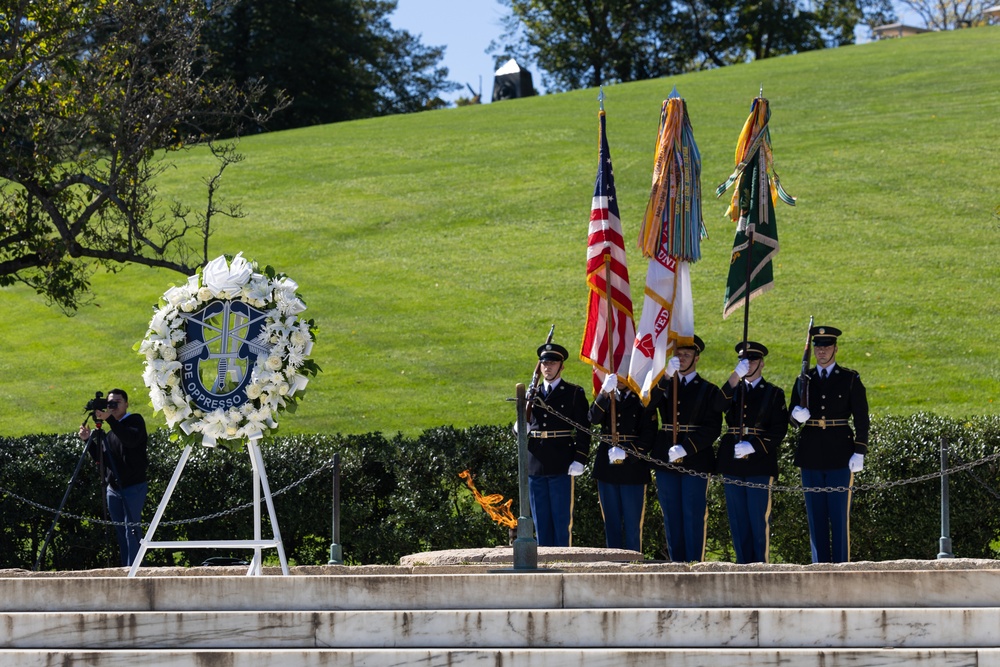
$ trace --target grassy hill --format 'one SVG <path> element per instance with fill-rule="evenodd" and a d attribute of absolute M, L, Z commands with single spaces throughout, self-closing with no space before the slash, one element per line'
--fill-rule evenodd
<path fill-rule="evenodd" d="M 732 347 L 742 336 L 742 316 L 720 317 L 733 230 L 713 189 L 730 174 L 737 135 L 761 86 L 772 107 L 771 132 L 778 173 L 799 205 L 777 207 L 781 249 L 776 262 L 776 288 L 751 305 L 750 336 L 770 346 L 766 375 L 788 389 L 796 376 L 808 318 L 844 329 L 838 360 L 862 373 L 875 414 L 905 414 L 924 410 L 952 416 L 994 413 L 1000 379 L 998 286 L 1000 137 L 1000 81 L 994 57 L 1000 50 L 1000 27 L 986 27 L 827 50 L 666 79 L 607 87 L 608 127 L 638 319 L 646 264 L 633 246 L 648 194 L 659 109 L 673 86 L 686 98 L 703 161 L 706 220 L 710 235 L 692 272 L 697 332 L 709 345 L 698 370 L 716 383 L 725 380 L 734 362 Z M 557 343 L 579 350 L 587 294 L 584 277 L 587 226 L 597 160 L 597 90 L 565 94 L 274 133 L 243 141 L 247 161 L 228 172 L 223 194 L 243 202 L 249 218 L 222 227 L 210 243 L 213 255 L 241 252 L 294 277 L 322 329 L 314 353 L 323 370 L 296 414 L 284 418 L 282 432 L 416 432 L 432 426 L 506 423 L 513 419 L 513 386 L 530 379 L 535 349 L 555 322 Z M 132 344 L 144 335 L 153 303 L 180 275 L 143 267 L 94 278 L 98 304 L 68 319 L 23 288 L 0 290 L 4 316 L 0 329 L 0 435 L 74 430 L 93 391 L 122 385 L 148 420 L 151 414 Z M 211 164 L 205 153 L 194 151 L 159 183 L 162 193 L 193 201 Z M 589 367 L 572 361 L 565 374 L 572 382 L 588 383 Z"/>

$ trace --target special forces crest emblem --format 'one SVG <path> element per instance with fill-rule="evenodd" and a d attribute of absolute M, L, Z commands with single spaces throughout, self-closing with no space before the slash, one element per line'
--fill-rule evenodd
<path fill-rule="evenodd" d="M 250 381 L 255 362 L 260 355 L 268 355 L 270 350 L 265 329 L 266 314 L 244 302 L 236 301 L 213 301 L 199 311 L 186 316 L 187 343 L 178 350 L 178 359 L 182 364 L 183 386 L 190 399 L 201 409 L 207 412 L 239 406 L 247 400 L 246 388 Z"/>

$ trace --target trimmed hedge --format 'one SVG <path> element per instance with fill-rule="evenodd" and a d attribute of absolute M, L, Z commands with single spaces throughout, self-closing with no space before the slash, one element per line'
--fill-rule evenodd
<path fill-rule="evenodd" d="M 286 554 L 292 564 L 320 564 L 328 561 L 332 534 L 332 473 L 324 468 L 338 452 L 341 458 L 341 542 L 346 563 L 395 563 L 404 555 L 422 551 L 507 545 L 509 531 L 491 522 L 477 505 L 458 473 L 470 469 L 481 492 L 513 498 L 517 514 L 516 442 L 507 425 L 459 429 L 448 427 L 427 430 L 415 439 L 381 434 L 292 436 L 271 440 L 262 446 L 271 491 L 302 482 L 274 498 Z M 935 559 L 940 547 L 940 478 L 888 487 L 884 484 L 937 472 L 941 438 L 950 442 L 952 465 L 984 459 L 1000 451 L 1000 417 L 979 417 L 965 421 L 921 414 L 874 419 L 871 452 L 854 483 L 879 488 L 855 491 L 851 520 L 852 560 Z M 57 508 L 82 451 L 82 443 L 72 434 L 0 438 L 0 568 L 31 568 L 54 515 L 27 502 Z M 253 509 L 229 510 L 252 500 L 250 460 L 247 454 L 195 447 L 163 518 L 167 522 L 226 512 L 213 519 L 159 527 L 157 540 L 220 540 L 252 537 Z M 117 549 L 110 527 L 76 516 L 101 518 L 102 508 L 97 470 L 86 459 L 43 562 L 43 569 L 74 570 L 117 565 Z M 994 460 L 950 476 L 951 536 L 956 557 L 995 558 L 1000 532 L 1000 464 Z M 804 504 L 800 491 L 778 491 L 773 497 L 771 562 L 809 563 L 810 555 Z M 574 546 L 603 546 L 604 538 L 595 482 L 587 474 L 577 479 L 574 521 Z M 150 436 L 150 493 L 143 519 L 150 520 L 176 465 L 180 450 L 160 430 Z M 726 517 L 722 484 L 717 479 L 710 485 L 708 559 L 734 561 Z M 250 557 L 247 551 L 182 549 L 148 551 L 145 565 L 194 565 L 211 556 Z M 643 547 L 647 559 L 665 560 L 663 527 L 654 487 L 649 485 Z M 799 486 L 799 474 L 792 464 L 793 442 L 791 434 L 782 447 L 780 485 Z M 276 563 L 276 552 L 264 551 L 269 563 Z"/>

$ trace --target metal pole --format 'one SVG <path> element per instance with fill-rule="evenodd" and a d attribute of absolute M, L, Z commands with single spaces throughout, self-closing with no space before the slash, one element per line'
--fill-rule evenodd
<path fill-rule="evenodd" d="M 518 451 L 519 513 L 517 528 L 517 537 L 513 544 L 513 570 L 535 570 L 538 566 L 537 541 L 534 536 L 534 529 L 530 506 L 527 469 L 528 452 L 527 447 L 528 439 L 526 413 L 526 390 L 523 383 L 517 383 L 516 389 Z"/>
<path fill-rule="evenodd" d="M 333 459 L 333 489 L 332 496 L 333 500 L 332 517 L 332 542 L 330 550 L 330 558 L 328 562 L 329 565 L 343 565 L 343 553 L 340 541 L 339 509 L 340 503 L 340 460 L 339 453 L 335 453 Z"/>
<path fill-rule="evenodd" d="M 948 442 L 946 437 L 942 436 L 940 444 L 941 488 L 941 536 L 939 542 L 940 551 L 937 556 L 938 559 L 953 558 L 952 547 L 950 535 L 949 504 L 949 477 L 945 471 L 948 469 Z"/>

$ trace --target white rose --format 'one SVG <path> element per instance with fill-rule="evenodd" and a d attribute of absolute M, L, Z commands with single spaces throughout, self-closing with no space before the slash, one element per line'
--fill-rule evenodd
<path fill-rule="evenodd" d="M 255 383 L 248 385 L 246 391 L 247 397 L 252 400 L 254 400 L 260 397 L 262 392 L 260 385 Z"/>
<path fill-rule="evenodd" d="M 283 362 L 280 356 L 273 355 L 269 356 L 265 363 L 265 366 L 268 370 L 275 371 L 279 370 L 283 365 Z"/>
<path fill-rule="evenodd" d="M 200 301 L 207 301 L 213 298 L 214 294 L 213 294 L 212 290 L 207 287 L 203 287 L 199 289 L 197 296 Z"/>
<path fill-rule="evenodd" d="M 281 383 L 278 387 L 278 391 L 279 395 L 284 396 L 288 394 L 289 388 L 288 383 Z"/>
<path fill-rule="evenodd" d="M 177 357 L 176 349 L 170 346 L 166 346 L 162 348 L 161 354 L 162 358 L 166 360 L 171 361 L 175 360 Z"/>

